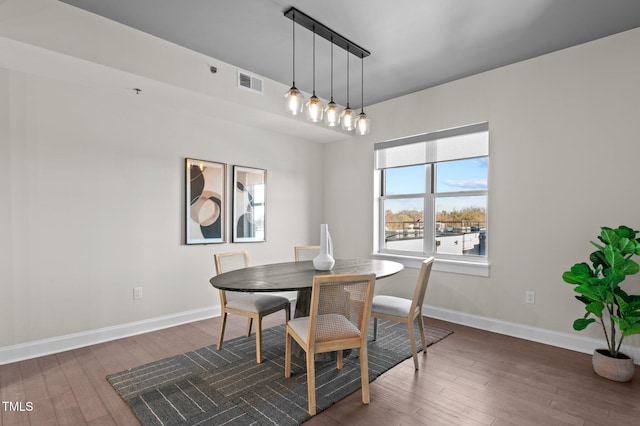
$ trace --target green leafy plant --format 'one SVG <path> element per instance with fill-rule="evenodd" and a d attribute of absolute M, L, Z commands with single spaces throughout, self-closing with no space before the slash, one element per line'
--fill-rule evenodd
<path fill-rule="evenodd" d="M 583 330 L 592 323 L 599 323 L 602 327 L 611 357 L 619 358 L 620 347 L 624 338 L 634 334 L 640 334 L 640 295 L 630 295 L 619 286 L 628 276 L 640 272 L 640 266 L 631 258 L 635 255 L 640 255 L 640 238 L 635 238 L 638 232 L 626 226 L 620 226 L 616 229 L 602 227 L 598 239 L 602 244 L 590 241 L 598 249 L 589 255 L 590 265 L 584 262 L 573 265 L 570 271 L 564 272 L 562 280 L 575 286 L 576 298 L 585 305 L 585 316 L 574 321 L 573 328 L 578 331 Z"/>

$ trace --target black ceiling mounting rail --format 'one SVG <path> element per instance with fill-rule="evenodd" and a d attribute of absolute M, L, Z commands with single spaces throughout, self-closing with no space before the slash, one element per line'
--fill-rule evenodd
<path fill-rule="evenodd" d="M 304 27 L 340 47 L 359 58 L 363 58 L 369 56 L 370 52 L 337 33 L 328 27 L 300 11 L 294 7 L 291 7 L 284 12 L 284 16 L 292 20 L 296 23 Z"/>

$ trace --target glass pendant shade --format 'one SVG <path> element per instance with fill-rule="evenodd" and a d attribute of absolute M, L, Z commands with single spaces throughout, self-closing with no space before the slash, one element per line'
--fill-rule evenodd
<path fill-rule="evenodd" d="M 313 28 L 313 93 L 306 105 L 306 116 L 309 121 L 314 122 L 318 122 L 322 121 L 324 110 L 324 106 L 321 100 L 316 96 L 315 87 L 315 35 L 316 37 L 315 26 Z"/>
<path fill-rule="evenodd" d="M 304 95 L 293 85 L 285 95 L 286 103 L 286 111 L 293 115 L 297 115 L 303 111 L 304 101 Z"/>
<path fill-rule="evenodd" d="M 356 132 L 359 135 L 365 135 L 369 134 L 370 130 L 370 121 L 366 114 L 363 112 L 361 112 L 358 117 L 355 124 Z"/>
<path fill-rule="evenodd" d="M 321 100 L 316 96 L 312 95 L 306 105 L 306 115 L 308 120 L 312 122 L 320 122 L 323 118 L 324 106 Z"/>
<path fill-rule="evenodd" d="M 335 102 L 331 101 L 327 106 L 324 111 L 324 121 L 326 125 L 330 127 L 334 127 L 340 124 L 340 111 L 338 106 Z"/>
<path fill-rule="evenodd" d="M 296 49 L 295 40 L 295 12 L 292 18 L 292 57 L 293 79 L 292 86 L 285 95 L 285 110 L 294 116 L 297 115 L 303 111 L 304 103 L 304 97 L 302 93 L 296 88 L 295 83 L 295 53 Z"/>
<path fill-rule="evenodd" d="M 361 82 L 361 98 L 362 102 L 361 107 L 361 112 L 358 117 L 355 123 L 356 133 L 358 135 L 365 135 L 369 134 L 370 130 L 370 120 L 364 112 L 364 55 L 361 58 L 362 69 Z"/>
<path fill-rule="evenodd" d="M 347 106 L 347 107 L 342 113 L 341 117 L 341 121 L 342 129 L 346 131 L 351 131 L 355 128 L 355 124 L 356 118 L 355 113 L 352 109 Z"/>

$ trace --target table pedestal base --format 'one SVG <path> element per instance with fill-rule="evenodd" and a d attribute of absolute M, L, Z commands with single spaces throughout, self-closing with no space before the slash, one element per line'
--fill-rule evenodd
<path fill-rule="evenodd" d="M 297 296 L 295 304 L 294 318 L 307 317 L 310 313 L 310 308 L 312 288 L 306 288 L 304 289 L 299 289 L 297 292 Z"/>

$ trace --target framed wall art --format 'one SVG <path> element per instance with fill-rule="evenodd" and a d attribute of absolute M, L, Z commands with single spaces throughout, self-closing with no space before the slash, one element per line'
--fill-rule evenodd
<path fill-rule="evenodd" d="M 266 170 L 239 166 L 233 166 L 233 222 L 232 226 L 233 238 L 233 242 L 266 242 Z"/>
<path fill-rule="evenodd" d="M 225 200 L 226 184 L 226 164 L 186 158 L 186 211 L 185 215 L 186 229 L 186 244 L 200 244 L 225 243 L 226 204 Z"/>

